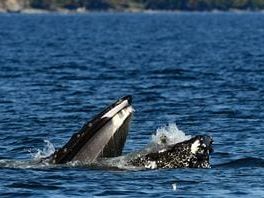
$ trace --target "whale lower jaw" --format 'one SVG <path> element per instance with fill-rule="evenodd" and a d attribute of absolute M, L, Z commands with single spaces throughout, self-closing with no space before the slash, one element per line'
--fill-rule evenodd
<path fill-rule="evenodd" d="M 127 163 L 127 165 L 132 166 L 139 167 L 147 169 L 172 168 L 210 168 L 209 155 L 212 151 L 212 143 L 213 141 L 211 137 L 207 136 L 195 136 L 189 140 L 173 145 L 168 145 L 161 148 L 152 152 L 150 151 L 149 153 L 141 155 L 139 153 L 136 158 L 130 159 Z"/>
<path fill-rule="evenodd" d="M 134 109 L 130 106 L 123 109 L 112 118 L 88 141 L 85 144 L 79 151 L 72 159 L 72 161 L 84 161 L 88 163 L 92 162 L 101 157 L 114 157 L 122 155 L 122 149 L 124 146 L 125 141 L 128 133 L 131 116 Z"/>
<path fill-rule="evenodd" d="M 133 109 L 131 105 L 132 97 L 130 96 L 125 96 L 109 106 L 82 127 L 79 132 L 75 133 L 67 143 L 61 148 L 56 151 L 47 159 L 43 159 L 55 164 L 66 163 L 72 161 L 78 161 L 86 163 L 91 163 L 95 161 L 99 158 L 105 157 L 107 158 L 112 157 L 116 157 L 121 155 L 125 143 L 129 128 L 129 126 L 133 112 Z"/>

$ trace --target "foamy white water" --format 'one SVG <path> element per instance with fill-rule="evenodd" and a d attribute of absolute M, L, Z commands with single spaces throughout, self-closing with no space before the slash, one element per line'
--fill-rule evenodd
<path fill-rule="evenodd" d="M 191 137 L 190 135 L 186 135 L 182 130 L 178 129 L 177 125 L 175 123 L 171 123 L 164 127 L 162 127 L 157 129 L 156 134 L 153 134 L 152 136 L 152 140 L 153 142 L 158 144 L 162 144 L 162 139 L 166 138 L 166 144 L 174 144 L 182 142 L 190 139 Z"/>
<path fill-rule="evenodd" d="M 55 148 L 53 144 L 48 140 L 44 140 L 45 145 L 43 149 L 41 150 L 42 149 L 37 149 L 37 152 L 35 153 L 31 153 L 32 156 L 34 160 L 38 160 L 49 156 L 55 152 Z"/>

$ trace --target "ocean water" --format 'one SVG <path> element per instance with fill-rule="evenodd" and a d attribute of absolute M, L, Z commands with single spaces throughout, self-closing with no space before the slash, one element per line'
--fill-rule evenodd
<path fill-rule="evenodd" d="M 264 13 L 91 13 L 82 15 L 46 14 L 31 15 L 17 14 L 0 14 L 0 197 L 236 197 L 264 197 L 264 148 L 263 143 L 264 121 Z M 150 142 L 155 131 L 172 130 L 176 126 L 187 135 L 193 136 L 203 134 L 211 135 L 214 140 L 214 152 L 211 156 L 212 169 L 176 169 L 141 171 L 98 170 L 85 167 L 65 166 L 40 166 L 31 162 L 35 159 L 52 152 L 56 148 L 60 147 L 89 119 L 118 98 L 128 94 L 133 95 L 134 116 L 129 134 L 124 150 L 124 154 L 140 149 Z"/>

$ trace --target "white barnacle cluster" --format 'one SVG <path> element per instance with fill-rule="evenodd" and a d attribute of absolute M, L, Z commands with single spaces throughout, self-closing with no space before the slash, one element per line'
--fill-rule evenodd
<path fill-rule="evenodd" d="M 145 168 L 152 169 L 156 169 L 157 167 L 157 165 L 155 161 L 149 161 L 145 164 Z"/>

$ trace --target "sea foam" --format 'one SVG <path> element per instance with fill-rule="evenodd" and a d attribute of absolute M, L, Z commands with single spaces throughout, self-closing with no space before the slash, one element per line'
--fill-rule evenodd
<path fill-rule="evenodd" d="M 177 125 L 175 123 L 171 123 L 164 127 L 162 127 L 157 129 L 155 134 L 152 135 L 152 142 L 153 142 L 157 144 L 161 144 L 163 143 L 162 141 L 165 137 L 166 139 L 166 144 L 174 144 L 182 142 L 190 139 L 191 137 L 190 135 L 186 135 L 182 130 L 178 129 Z"/>

